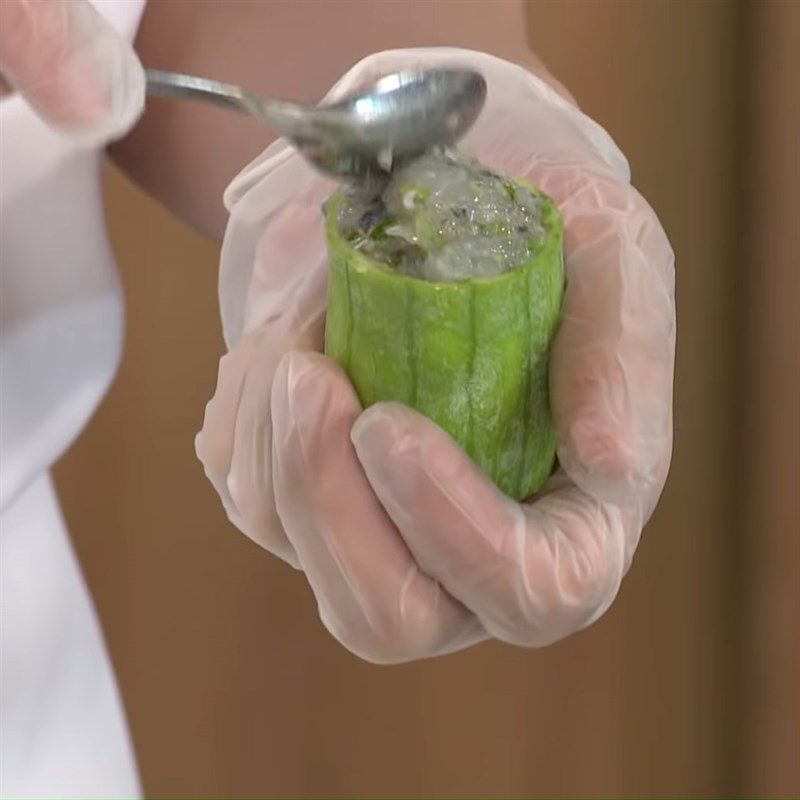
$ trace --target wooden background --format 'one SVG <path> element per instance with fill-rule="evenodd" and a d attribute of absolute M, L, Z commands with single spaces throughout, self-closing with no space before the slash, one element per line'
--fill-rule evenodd
<path fill-rule="evenodd" d="M 800 261 L 797 151 L 800 2 L 532 2 L 529 16 L 531 45 L 592 115 L 607 127 L 631 160 L 635 183 L 659 213 L 677 252 L 679 323 L 674 464 L 667 488 L 615 605 L 593 628 L 543 651 L 526 651 L 491 643 L 453 656 L 388 669 L 359 662 L 324 632 L 303 577 L 267 555 L 230 527 L 193 454 L 193 439 L 213 388 L 222 347 L 216 302 L 217 247 L 176 224 L 109 167 L 106 178 L 108 218 L 127 296 L 127 345 L 119 377 L 96 417 L 55 471 L 65 511 L 102 620 L 126 703 L 146 791 L 151 796 L 561 797 L 582 796 L 798 796 L 798 763 L 798 498 L 798 308 Z"/>

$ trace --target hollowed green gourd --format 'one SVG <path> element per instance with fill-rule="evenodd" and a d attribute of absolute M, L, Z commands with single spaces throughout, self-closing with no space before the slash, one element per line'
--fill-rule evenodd
<path fill-rule="evenodd" d="M 346 370 L 364 406 L 387 400 L 402 402 L 424 414 L 449 434 L 504 493 L 515 499 L 523 499 L 541 487 L 553 469 L 555 442 L 548 397 L 548 356 L 559 319 L 564 285 L 561 216 L 550 198 L 524 184 L 543 201 L 541 220 L 545 234 L 526 262 L 498 275 L 446 283 L 432 282 L 392 271 L 353 247 L 339 230 L 337 210 L 342 195 L 331 196 L 326 208 L 326 234 L 330 271 L 324 350 Z"/>

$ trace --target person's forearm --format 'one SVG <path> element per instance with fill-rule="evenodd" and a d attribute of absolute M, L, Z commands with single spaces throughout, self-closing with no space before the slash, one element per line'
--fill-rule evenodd
<path fill-rule="evenodd" d="M 146 66 L 182 71 L 243 85 L 260 94 L 306 101 L 318 101 L 342 73 L 367 54 L 391 48 L 426 46 L 456 46 L 485 51 L 543 72 L 544 68 L 526 47 L 524 0 L 203 0 L 150 0 L 137 40 L 138 53 Z M 275 137 L 255 121 L 197 103 L 151 100 L 138 128 L 110 150 L 113 158 L 135 181 L 184 221 L 210 236 L 221 237 L 226 219 L 221 196 L 228 181 Z"/>

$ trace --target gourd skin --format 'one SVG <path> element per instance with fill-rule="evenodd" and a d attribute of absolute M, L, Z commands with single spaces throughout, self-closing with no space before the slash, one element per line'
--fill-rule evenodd
<path fill-rule="evenodd" d="M 561 216 L 550 198 L 522 183 L 542 200 L 542 223 L 546 234 L 525 263 L 497 275 L 452 282 L 432 282 L 391 271 L 351 245 L 340 233 L 337 210 L 340 195 L 332 195 L 326 206 L 326 237 L 330 270 L 324 351 L 344 368 L 364 407 L 380 401 L 399 401 L 419 411 L 445 430 L 505 494 L 519 501 L 539 489 L 551 474 L 555 457 L 555 437 L 549 409 L 548 356 L 560 315 L 564 281 Z"/>

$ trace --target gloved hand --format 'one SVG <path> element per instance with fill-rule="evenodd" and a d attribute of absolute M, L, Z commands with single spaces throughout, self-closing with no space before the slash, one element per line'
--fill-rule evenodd
<path fill-rule="evenodd" d="M 3 92 L 17 90 L 45 122 L 93 146 L 121 137 L 133 125 L 143 109 L 145 86 L 144 71 L 131 47 L 86 0 L 1 0 L 0 5 L 0 75 Z"/>
<path fill-rule="evenodd" d="M 371 662 L 398 662 L 453 651 L 490 637 L 525 646 L 544 646 L 590 624 L 610 606 L 662 489 L 670 462 L 672 382 L 675 335 L 673 253 L 653 211 L 630 185 L 627 163 L 606 133 L 541 79 L 489 55 L 448 49 L 382 52 L 361 62 L 335 86 L 331 100 L 398 69 L 437 65 L 468 65 L 482 72 L 489 83 L 487 107 L 462 146 L 489 166 L 529 180 L 553 197 L 565 217 L 566 290 L 562 320 L 550 365 L 551 402 L 558 436 L 559 471 L 535 500 L 520 505 L 504 497 L 439 428 L 415 412 L 398 404 L 382 403 L 363 411 L 344 373 L 322 351 L 327 270 L 320 206 L 332 188 L 283 143 L 276 143 L 234 181 L 225 197 L 231 215 L 222 252 L 220 291 L 224 333 L 230 352 L 221 360 L 216 393 L 207 408 L 196 450 L 232 521 L 252 539 L 304 572 L 315 594 L 323 623 L 346 648 Z"/>

